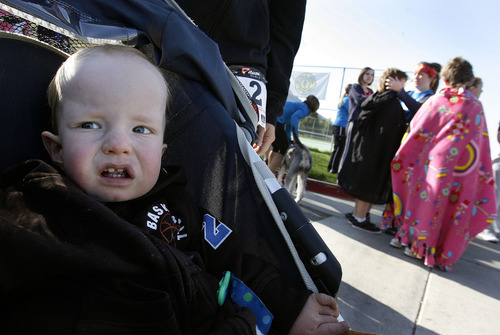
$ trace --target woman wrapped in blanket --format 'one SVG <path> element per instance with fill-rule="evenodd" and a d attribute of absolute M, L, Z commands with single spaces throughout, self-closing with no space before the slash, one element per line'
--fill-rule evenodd
<path fill-rule="evenodd" d="M 426 266 L 432 267 L 436 266 L 446 271 L 451 271 L 471 240 L 494 220 L 497 213 L 494 182 L 487 126 L 481 102 L 465 87 L 474 77 L 471 64 L 459 56 L 450 60 L 441 71 L 446 87 L 425 102 L 410 123 L 409 132 L 393 159 L 391 169 L 392 178 L 395 222 L 400 229 L 395 238 L 400 238 L 402 244 L 408 245 L 405 251 L 406 255 L 424 259 Z"/>

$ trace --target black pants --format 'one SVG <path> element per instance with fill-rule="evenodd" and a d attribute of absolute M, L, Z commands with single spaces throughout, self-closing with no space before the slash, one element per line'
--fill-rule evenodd
<path fill-rule="evenodd" d="M 331 156 L 328 166 L 328 171 L 331 173 L 338 173 L 338 169 L 339 165 L 343 152 L 345 144 L 346 138 L 346 128 L 338 126 L 333 126 L 333 131 L 332 131 L 334 139 L 334 149 Z"/>
<path fill-rule="evenodd" d="M 281 155 L 285 155 L 287 150 L 288 149 L 290 145 L 289 140 L 287 137 L 285 129 L 285 124 L 283 124 L 279 122 L 276 123 L 275 132 L 275 139 L 273 143 L 272 144 L 272 148 L 273 152 L 280 153 Z"/>

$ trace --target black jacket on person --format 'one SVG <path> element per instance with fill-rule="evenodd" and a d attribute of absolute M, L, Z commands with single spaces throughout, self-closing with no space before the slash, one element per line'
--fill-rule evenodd
<path fill-rule="evenodd" d="M 348 148 L 348 152 L 339 174 L 339 184 L 345 192 L 360 200 L 374 204 L 383 204 L 392 200 L 392 189 L 390 167 L 391 162 L 400 144 L 406 129 L 406 123 L 405 114 L 400 102 L 397 97 L 397 92 L 391 91 L 386 91 L 382 93 L 376 92 L 361 103 L 362 110 L 356 122 L 356 130 L 352 135 L 352 140 Z"/>
<path fill-rule="evenodd" d="M 176 0 L 187 14 L 199 27 L 205 33 L 218 44 L 223 59 L 227 65 L 236 65 L 251 66 L 256 68 L 265 75 L 267 82 L 267 97 L 266 115 L 267 123 L 275 124 L 278 116 L 282 114 L 288 93 L 289 83 L 294 59 L 300 45 L 306 6 L 305 0 L 212 0 Z"/>
<path fill-rule="evenodd" d="M 185 181 L 183 170 L 170 166 L 152 191 L 140 198 L 122 203 L 104 204 L 89 196 L 55 169 L 42 161 L 29 161 L 0 174 L 0 334 L 22 334 L 26 333 L 57 334 L 251 334 L 255 333 L 255 317 L 250 310 L 236 306 L 228 298 L 222 307 L 217 306 L 216 294 L 222 271 L 229 270 L 245 282 L 260 297 L 275 316 L 274 328 L 286 334 L 310 293 L 288 290 L 273 267 L 257 258 L 241 253 L 237 245 L 244 243 L 234 234 L 230 234 L 215 249 L 205 242 L 201 219 L 205 216 L 190 199 L 184 188 Z"/>

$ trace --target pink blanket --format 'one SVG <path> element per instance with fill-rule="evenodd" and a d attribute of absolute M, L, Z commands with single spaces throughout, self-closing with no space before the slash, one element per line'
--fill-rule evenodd
<path fill-rule="evenodd" d="M 468 90 L 445 88 L 426 102 L 419 110 L 410 124 L 410 131 L 397 152 L 391 166 L 393 188 L 395 224 L 401 227 L 398 235 L 403 243 L 407 243 L 418 257 L 424 257 L 427 266 L 437 266 L 446 271 L 450 270 L 465 250 L 469 241 L 490 224 L 494 219 L 497 213 L 493 175 L 487 126 L 481 103 Z"/>

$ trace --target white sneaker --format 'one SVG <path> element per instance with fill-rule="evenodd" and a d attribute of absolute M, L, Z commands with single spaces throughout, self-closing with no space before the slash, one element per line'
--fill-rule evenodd
<path fill-rule="evenodd" d="M 476 236 L 478 238 L 482 240 L 494 243 L 498 243 L 499 241 L 499 240 L 494 232 L 493 233 L 490 229 L 486 228 L 480 233 Z"/>
<path fill-rule="evenodd" d="M 402 244 L 400 240 L 395 238 L 392 238 L 390 242 L 390 245 L 393 247 L 397 248 L 401 248 L 402 246 Z"/>
<path fill-rule="evenodd" d="M 404 252 L 405 255 L 409 257 L 417 259 L 421 259 L 421 257 L 419 257 L 415 254 L 412 251 L 408 246 L 406 246 Z"/>

